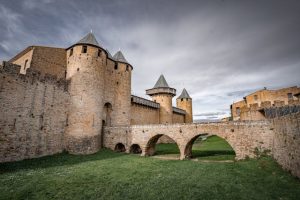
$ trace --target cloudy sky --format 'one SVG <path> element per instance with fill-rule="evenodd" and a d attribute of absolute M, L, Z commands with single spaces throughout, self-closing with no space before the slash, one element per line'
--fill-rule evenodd
<path fill-rule="evenodd" d="M 63 47 L 67 47 L 76 42 L 92 29 L 99 43 L 113 54 L 120 48 L 123 52 L 126 58 L 134 66 L 132 88 L 132 93 L 146 98 L 145 89 L 153 87 L 160 74 L 164 74 L 170 86 L 177 88 L 177 95 L 185 87 L 193 98 L 194 114 L 195 119 L 211 119 L 220 118 L 229 114 L 229 105 L 233 102 L 238 100 L 248 93 L 264 87 L 272 89 L 289 86 L 300 85 L 300 0 L 200 0 L 196 1 L 180 0 L 121 0 L 117 1 L 111 0 L 103 1 L 97 0 L 0 0 L 0 60 L 7 60 L 29 45 L 41 45 Z"/>

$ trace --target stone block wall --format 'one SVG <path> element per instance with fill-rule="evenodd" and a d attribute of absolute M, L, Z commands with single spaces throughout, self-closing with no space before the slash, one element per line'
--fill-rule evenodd
<path fill-rule="evenodd" d="M 67 107 L 69 96 L 67 90 L 68 82 L 63 79 L 58 79 L 54 76 L 46 74 L 42 75 L 37 71 L 32 69 L 28 69 L 26 75 L 19 74 L 20 70 L 20 66 L 7 63 L 0 67 L 0 162 L 8 162 L 54 154 L 62 152 L 64 148 L 64 133 L 67 122 Z"/>
<path fill-rule="evenodd" d="M 159 108 L 154 108 L 138 104 L 133 103 L 131 106 L 131 125 L 144 124 L 159 124 Z"/>
<path fill-rule="evenodd" d="M 12 63 L 20 66 L 20 73 L 22 74 L 26 74 L 26 71 L 29 67 L 30 69 L 32 58 L 34 47 L 28 47 L 19 54 L 12 59 Z"/>
<path fill-rule="evenodd" d="M 53 75 L 58 77 L 59 78 L 65 78 L 66 68 L 66 50 L 63 48 L 48 47 L 38 46 L 32 46 L 28 47 L 13 58 L 8 62 L 10 62 L 14 64 L 19 65 L 21 66 L 20 71 L 20 73 L 25 74 L 26 74 L 27 69 L 30 68 L 39 71 L 42 75 L 47 74 Z M 25 65 L 26 62 L 26 67 Z"/>
<path fill-rule="evenodd" d="M 277 118 L 273 119 L 274 129 L 274 134 L 275 132 L 273 143 L 273 148 L 272 150 L 273 156 L 281 166 L 285 169 L 289 171 L 294 175 L 300 178 L 300 112 L 295 113 Z"/>
<path fill-rule="evenodd" d="M 185 115 L 174 112 L 173 113 L 173 123 L 185 123 Z"/>

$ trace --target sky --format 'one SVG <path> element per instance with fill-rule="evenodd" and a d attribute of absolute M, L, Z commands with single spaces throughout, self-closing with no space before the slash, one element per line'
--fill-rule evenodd
<path fill-rule="evenodd" d="M 31 45 L 41 45 L 67 48 L 79 40 L 92 30 L 101 46 L 107 49 L 113 54 L 120 49 L 134 68 L 132 75 L 132 94 L 147 98 L 145 90 L 153 87 L 159 76 L 163 73 L 170 86 L 177 89 L 177 97 L 185 87 L 193 99 L 193 109 L 194 119 L 219 119 L 230 114 L 230 104 L 241 99 L 247 94 L 265 87 L 272 89 L 300 85 L 300 0 L 292 0 L 179 0 L 84 0 L 0 0 L 0 60 L 8 60 L 22 50 Z"/>

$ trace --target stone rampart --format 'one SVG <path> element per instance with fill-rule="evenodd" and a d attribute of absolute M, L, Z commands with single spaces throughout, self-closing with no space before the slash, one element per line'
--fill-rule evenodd
<path fill-rule="evenodd" d="M 47 74 L 41 75 L 37 70 L 28 69 L 27 75 L 19 74 L 20 66 L 5 62 L 0 68 L 0 145 L 0 162 L 4 162 L 15 161 L 24 159 L 44 156 L 62 152 L 64 148 L 64 141 L 63 139 L 65 127 L 67 124 L 67 107 L 69 96 L 67 91 L 68 83 L 65 79 L 58 79 L 54 76 Z"/>
<path fill-rule="evenodd" d="M 300 112 L 296 113 L 290 114 L 284 116 L 278 117 L 272 120 L 274 125 L 274 137 L 273 146 L 272 150 L 273 156 L 281 166 L 285 169 L 289 171 L 294 175 L 300 178 Z"/>

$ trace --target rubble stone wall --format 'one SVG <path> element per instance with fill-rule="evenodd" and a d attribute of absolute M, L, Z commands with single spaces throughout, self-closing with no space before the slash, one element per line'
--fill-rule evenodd
<path fill-rule="evenodd" d="M 14 161 L 54 154 L 62 152 L 64 148 L 64 133 L 67 122 L 67 107 L 69 96 L 67 90 L 68 82 L 63 79 L 58 79 L 54 76 L 47 74 L 41 75 L 38 71 L 28 68 L 26 75 L 20 74 L 20 66 L 8 63 L 3 63 L 3 66 L 0 66 L 0 150 L 0 162 L 5 162 Z"/>
<path fill-rule="evenodd" d="M 300 112 L 297 113 L 295 113 L 277 118 L 273 119 L 274 129 L 275 136 L 274 134 L 273 148 L 272 150 L 273 156 L 281 166 L 285 169 L 289 171 L 294 175 L 300 178 Z"/>

